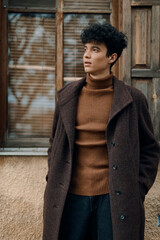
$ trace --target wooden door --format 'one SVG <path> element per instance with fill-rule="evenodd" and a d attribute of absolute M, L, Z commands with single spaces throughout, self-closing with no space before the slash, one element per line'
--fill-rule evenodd
<path fill-rule="evenodd" d="M 153 123 L 156 138 L 160 141 L 160 0 L 154 0 L 151 1 L 147 0 L 124 0 L 122 2 L 123 16 L 122 25 L 123 31 L 127 33 L 129 42 L 128 43 L 128 49 L 124 52 L 123 61 L 123 73 L 124 81 L 128 84 L 133 86 L 141 90 L 147 98 L 149 105 L 149 109 Z"/>

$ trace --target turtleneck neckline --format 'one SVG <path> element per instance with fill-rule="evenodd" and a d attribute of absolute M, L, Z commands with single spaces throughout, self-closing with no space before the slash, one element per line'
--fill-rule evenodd
<path fill-rule="evenodd" d="M 87 73 L 86 80 L 86 88 L 91 89 L 103 89 L 108 88 L 113 86 L 113 85 L 112 81 L 113 73 L 110 74 L 103 78 L 98 79 L 94 79 L 94 78 L 90 76 L 91 75 Z"/>

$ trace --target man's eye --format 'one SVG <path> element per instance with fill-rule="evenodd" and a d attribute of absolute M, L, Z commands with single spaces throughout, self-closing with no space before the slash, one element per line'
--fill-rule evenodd
<path fill-rule="evenodd" d="M 98 52 L 98 49 L 97 48 L 93 48 L 94 53 L 95 52 Z"/>

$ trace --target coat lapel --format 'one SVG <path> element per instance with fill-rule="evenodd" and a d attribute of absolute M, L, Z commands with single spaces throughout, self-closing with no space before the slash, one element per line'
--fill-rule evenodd
<path fill-rule="evenodd" d="M 76 113 L 78 97 L 80 91 L 85 84 L 85 78 L 84 78 L 80 80 L 72 83 L 72 84 L 67 85 L 58 92 L 58 97 L 60 112 L 62 119 L 68 138 L 71 150 L 73 152 L 75 133 L 75 125 Z M 108 125 L 116 115 L 120 112 L 133 101 L 132 97 L 128 89 L 125 84 L 121 81 L 113 77 L 114 93 L 113 103 L 111 108 Z"/>
<path fill-rule="evenodd" d="M 133 102 L 133 99 L 126 85 L 121 81 L 114 77 L 113 76 L 114 93 L 113 101 L 109 117 L 108 125 L 116 115 L 120 112 L 132 102 Z"/>
<path fill-rule="evenodd" d="M 77 106 L 78 96 L 81 89 L 85 83 L 85 78 L 84 78 L 80 80 L 72 83 L 72 84 L 67 85 L 58 92 L 58 96 L 59 106 L 60 112 L 62 119 L 66 132 L 70 146 L 71 151 L 73 151 L 75 134 L 75 123 Z"/>

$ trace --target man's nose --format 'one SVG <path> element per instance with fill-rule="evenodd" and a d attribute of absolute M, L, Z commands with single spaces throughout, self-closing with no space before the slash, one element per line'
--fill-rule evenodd
<path fill-rule="evenodd" d="M 84 54 L 84 58 L 90 58 L 91 56 L 89 51 L 86 51 Z"/>

